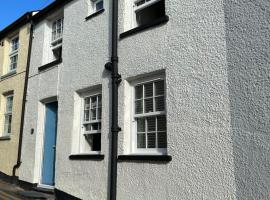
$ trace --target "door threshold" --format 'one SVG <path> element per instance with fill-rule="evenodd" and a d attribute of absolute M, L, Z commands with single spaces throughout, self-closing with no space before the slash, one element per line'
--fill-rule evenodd
<path fill-rule="evenodd" d="M 36 188 L 34 189 L 37 191 L 47 193 L 54 193 L 54 191 L 55 187 L 53 186 L 41 184 L 38 184 Z"/>

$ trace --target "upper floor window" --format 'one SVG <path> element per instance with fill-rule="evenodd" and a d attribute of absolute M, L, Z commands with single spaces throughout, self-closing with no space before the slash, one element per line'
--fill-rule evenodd
<path fill-rule="evenodd" d="M 11 40 L 11 53 L 13 53 L 17 51 L 19 47 L 19 37 L 15 37 L 15 38 Z"/>
<path fill-rule="evenodd" d="M 4 120 L 4 136 L 9 136 L 11 133 L 11 128 L 12 116 L 13 100 L 13 94 L 11 95 L 5 96 L 6 105 L 5 109 Z"/>
<path fill-rule="evenodd" d="M 58 19 L 54 21 L 53 20 L 52 27 L 52 44 L 54 44 L 59 41 L 62 42 L 59 40 L 62 40 L 63 28 L 63 18 L 60 18 Z"/>
<path fill-rule="evenodd" d="M 52 22 L 52 38 L 51 43 L 54 59 L 57 60 L 61 58 L 62 56 L 62 45 L 63 27 L 63 16 Z"/>
<path fill-rule="evenodd" d="M 88 144 L 88 151 L 93 152 L 99 152 L 101 149 L 101 125 L 102 99 L 101 94 L 97 94 L 93 95 L 84 97 L 83 102 L 84 102 L 83 109 L 83 118 L 82 125 L 83 133 L 82 133 L 85 139 L 85 140 Z"/>
<path fill-rule="evenodd" d="M 134 6 L 133 6 L 135 14 L 135 23 L 138 27 L 139 26 L 153 22 L 158 19 L 164 16 L 165 16 L 165 0 L 134 0 Z"/>
<path fill-rule="evenodd" d="M 145 82 L 140 82 L 134 85 L 134 110 L 133 119 L 135 123 L 133 129 L 134 135 L 134 139 L 133 143 L 134 145 L 135 153 L 154 153 L 163 154 L 167 153 L 167 135 L 165 103 L 165 82 L 161 77 L 160 79 L 152 80 Z"/>
<path fill-rule="evenodd" d="M 19 37 L 17 36 L 12 39 L 11 38 L 10 46 L 9 63 L 9 67 L 7 71 L 7 72 L 11 72 L 16 70 L 17 66 L 18 56 L 19 40 Z"/>
<path fill-rule="evenodd" d="M 102 0 L 90 0 L 91 6 L 92 8 L 90 12 L 93 13 L 103 9 L 104 7 L 104 1 Z"/>

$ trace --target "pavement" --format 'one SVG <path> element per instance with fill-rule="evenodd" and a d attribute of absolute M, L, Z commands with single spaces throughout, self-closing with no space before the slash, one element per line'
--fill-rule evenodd
<path fill-rule="evenodd" d="M 49 194 L 31 190 L 25 190 L 15 185 L 4 182 L 0 180 L 0 200 L 55 200 L 55 198 L 53 194 Z"/>

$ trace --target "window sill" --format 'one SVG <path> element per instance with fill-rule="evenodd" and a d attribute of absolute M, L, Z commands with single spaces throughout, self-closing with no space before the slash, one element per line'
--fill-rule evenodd
<path fill-rule="evenodd" d="M 120 39 L 126 38 L 127 37 L 138 33 L 156 26 L 167 23 L 169 21 L 169 17 L 166 15 L 150 23 L 146 24 L 140 26 L 125 32 L 121 33 L 120 35 Z"/>
<path fill-rule="evenodd" d="M 104 7 L 103 9 L 101 9 L 97 11 L 92 14 L 91 14 L 85 18 L 85 22 L 86 21 L 93 18 L 94 17 L 104 12 L 105 11 Z"/>
<path fill-rule="evenodd" d="M 16 74 L 16 70 L 12 70 L 14 71 L 11 71 L 6 74 L 1 76 L 1 80 L 5 79 Z"/>
<path fill-rule="evenodd" d="M 102 154 L 72 154 L 74 155 L 70 155 L 69 158 L 71 160 L 102 160 L 104 159 L 104 155 Z"/>
<path fill-rule="evenodd" d="M 39 67 L 38 70 L 40 72 L 41 72 L 50 68 L 58 64 L 62 63 L 62 58 L 59 59 L 54 61 Z"/>
<path fill-rule="evenodd" d="M 172 157 L 168 155 L 119 155 L 118 157 L 118 161 L 146 161 L 163 162 L 170 162 L 172 159 Z"/>
<path fill-rule="evenodd" d="M 0 136 L 0 141 L 10 140 L 11 139 L 10 136 L 2 136 L 1 138 Z"/>

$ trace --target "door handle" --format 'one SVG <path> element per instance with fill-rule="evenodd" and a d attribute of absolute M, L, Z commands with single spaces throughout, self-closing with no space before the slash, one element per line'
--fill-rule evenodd
<path fill-rule="evenodd" d="M 54 144 L 53 149 L 56 149 L 56 146 Z"/>

